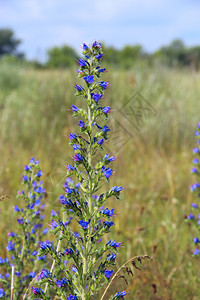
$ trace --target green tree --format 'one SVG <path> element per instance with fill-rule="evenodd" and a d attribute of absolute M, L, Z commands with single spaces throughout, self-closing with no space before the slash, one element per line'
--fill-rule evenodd
<path fill-rule="evenodd" d="M 127 69 L 131 68 L 136 61 L 137 60 L 143 55 L 143 51 L 141 46 L 140 45 L 128 46 L 130 45 L 126 46 L 120 51 L 119 52 L 119 61 L 121 66 Z"/>
<path fill-rule="evenodd" d="M 3 28 L 1 29 L 0 30 L 0 57 L 4 55 L 12 55 L 20 57 L 24 56 L 23 55 L 23 54 L 18 52 L 17 49 L 18 46 L 20 45 L 21 41 L 20 39 L 15 38 L 13 30 L 12 30 L 8 28 Z"/>
<path fill-rule="evenodd" d="M 53 48 L 48 50 L 48 56 L 47 67 L 54 68 L 65 68 L 73 66 L 74 62 L 74 59 L 78 59 L 79 57 L 75 50 L 71 47 L 66 45 L 61 46 L 63 47 L 55 47 Z"/>

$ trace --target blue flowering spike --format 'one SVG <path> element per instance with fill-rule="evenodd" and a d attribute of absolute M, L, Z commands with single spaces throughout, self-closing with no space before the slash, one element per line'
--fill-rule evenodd
<path fill-rule="evenodd" d="M 39 277 L 39 283 L 42 287 L 42 290 L 34 288 L 32 292 L 43 298 L 43 291 L 47 296 L 56 295 L 61 299 L 74 300 L 88 300 L 95 297 L 98 291 L 105 283 L 109 282 L 114 272 L 111 268 L 115 265 L 116 256 L 121 244 L 115 241 L 109 241 L 106 245 L 103 237 L 110 232 L 114 225 L 112 218 L 114 217 L 114 208 L 102 207 L 106 202 L 109 197 L 113 196 L 119 199 L 120 193 L 123 189 L 121 186 L 115 186 L 109 191 L 99 195 L 96 194 L 104 182 L 109 181 L 114 172 L 110 165 L 115 161 L 116 157 L 104 153 L 99 159 L 98 151 L 104 151 L 104 146 L 109 137 L 110 130 L 106 122 L 111 111 L 111 107 L 103 103 L 105 98 L 104 95 L 109 86 L 109 82 L 99 79 L 106 70 L 101 65 L 103 54 L 101 43 L 94 41 L 93 45 L 83 44 L 83 53 L 84 57 L 78 60 L 79 70 L 77 70 L 80 82 L 75 85 L 76 92 L 75 96 L 82 96 L 86 107 L 78 107 L 74 104 L 72 105 L 73 117 L 78 117 L 77 126 L 78 133 L 69 133 L 69 144 L 72 148 L 73 154 L 73 164 L 67 163 L 67 178 L 64 183 L 63 188 L 63 193 L 57 198 L 63 213 L 63 219 L 60 218 L 61 214 L 52 211 L 51 215 L 53 219 L 50 223 L 51 231 L 55 236 L 54 240 L 58 240 L 56 247 L 49 241 L 40 242 L 40 251 L 36 255 L 40 258 L 47 255 L 52 258 L 52 264 L 51 269 L 43 268 Z M 115 298 L 124 298 L 125 292 L 119 292 Z M 24 181 L 29 181 L 28 169 Z M 34 189 L 38 188 L 37 181 Z"/>
<path fill-rule="evenodd" d="M 193 160 L 193 164 L 196 166 L 191 169 L 191 173 L 197 176 L 198 180 L 197 182 L 191 185 L 190 189 L 193 193 L 197 194 L 198 198 L 200 198 L 200 179 L 199 181 L 200 175 L 200 164 L 199 160 L 200 150 L 199 140 L 197 140 L 198 147 L 195 147 L 193 150 L 193 155 L 194 153 L 196 157 Z M 195 226 L 198 230 L 199 233 L 200 231 L 200 208 L 198 204 L 194 203 L 192 203 L 192 207 L 194 212 L 194 214 L 189 214 L 187 218 L 187 221 L 194 224 Z M 200 254 L 199 246 L 200 242 L 199 238 L 195 237 L 193 240 L 194 244 L 198 247 L 194 250 L 193 255 L 195 256 L 199 256 Z M 198 139 L 200 135 L 200 122 L 197 127 L 198 127 L 198 129 L 195 134 L 197 137 Z"/>

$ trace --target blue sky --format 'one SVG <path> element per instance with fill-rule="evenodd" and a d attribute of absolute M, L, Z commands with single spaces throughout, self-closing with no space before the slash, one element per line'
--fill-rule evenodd
<path fill-rule="evenodd" d="M 200 0 L 97 0 L 13 0 L 0 0 L 0 28 L 5 27 L 11 27 L 15 32 L 17 37 L 21 38 L 23 41 L 21 48 L 29 59 L 37 59 L 44 60 L 45 56 L 46 50 L 54 46 L 59 46 L 66 44 L 73 46 L 78 52 L 82 42 L 90 42 L 96 39 L 104 42 L 109 46 L 113 46 L 120 48 L 127 44 L 140 44 L 149 52 L 154 51 L 160 47 L 169 43 L 176 38 L 181 38 L 187 46 L 200 45 Z"/>

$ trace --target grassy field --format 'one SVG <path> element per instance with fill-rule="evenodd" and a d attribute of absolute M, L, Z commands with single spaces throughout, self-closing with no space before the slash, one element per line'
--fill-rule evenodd
<path fill-rule="evenodd" d="M 127 72 L 115 70 L 108 72 L 104 77 L 112 83 L 104 102 L 113 108 L 111 122 L 112 134 L 107 146 L 109 152 L 117 153 L 118 158 L 113 166 L 115 173 L 110 184 L 126 186 L 120 201 L 113 200 L 110 203 L 119 213 L 115 221 L 115 229 L 111 234 L 112 238 L 123 242 L 118 261 L 119 266 L 132 256 L 147 254 L 154 260 L 144 263 L 142 270 L 135 272 L 135 276 L 129 279 L 131 290 L 127 299 L 146 300 L 176 300 L 180 299 L 195 300 L 200 299 L 199 261 L 191 256 L 194 249 L 193 238 L 197 233 L 183 220 L 191 211 L 191 202 L 195 201 L 190 194 L 189 188 L 194 180 L 190 174 L 192 162 L 192 149 L 196 144 L 194 133 L 200 118 L 200 74 L 189 70 L 183 71 L 162 69 L 162 67 L 146 68 L 142 66 Z M 81 100 L 74 97 L 74 85 L 77 81 L 75 71 L 39 71 L 3 64 L 0 67 L 0 194 L 11 196 L 0 203 L 0 256 L 5 256 L 7 234 L 16 223 L 12 216 L 13 206 L 16 202 L 15 196 L 19 188 L 24 165 L 33 156 L 40 160 L 47 192 L 47 210 L 58 209 L 57 199 L 61 191 L 65 175 L 65 165 L 72 155 L 66 136 L 76 123 L 71 116 L 71 104 L 82 105 Z M 113 289 L 126 288 L 123 280 L 113 282 Z"/>

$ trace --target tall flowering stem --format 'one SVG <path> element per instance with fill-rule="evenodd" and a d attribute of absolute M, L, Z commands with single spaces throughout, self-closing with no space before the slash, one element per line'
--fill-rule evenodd
<path fill-rule="evenodd" d="M 198 179 L 190 188 L 191 192 L 199 198 L 200 198 L 200 122 L 197 127 L 199 127 L 198 128 L 195 134 L 197 138 L 197 148 L 196 146 L 193 150 L 194 159 L 193 157 L 193 166 L 191 170 L 191 173 L 197 177 Z M 196 228 L 199 233 L 200 233 L 200 204 L 198 203 L 192 203 L 192 205 L 193 213 L 191 214 L 187 217 L 187 221 L 193 224 Z M 200 246 L 199 248 L 200 242 L 200 236 L 198 233 L 198 237 L 193 238 L 194 245 L 195 243 L 196 248 L 193 253 L 193 255 L 197 257 L 199 256 L 200 258 Z"/>
<path fill-rule="evenodd" d="M 41 299 L 51 299 L 56 295 L 62 299 L 73 300 L 77 299 L 88 300 L 95 296 L 104 284 L 108 284 L 113 274 L 112 266 L 115 265 L 116 254 L 121 243 L 109 240 L 105 245 L 103 236 L 108 233 L 113 225 L 114 210 L 103 206 L 108 199 L 113 196 L 119 199 L 123 188 L 115 186 L 105 193 L 102 188 L 104 180 L 108 182 L 113 172 L 109 165 L 117 158 L 108 154 L 98 155 L 99 151 L 104 150 L 104 144 L 108 139 L 108 135 L 110 128 L 105 124 L 111 111 L 111 107 L 102 105 L 104 94 L 109 85 L 109 82 L 100 80 L 101 74 L 107 70 L 100 66 L 103 55 L 101 44 L 95 41 L 91 46 L 83 44 L 83 51 L 84 59 L 79 59 L 78 77 L 83 83 L 75 86 L 76 92 L 76 96 L 82 97 L 85 103 L 85 108 L 79 108 L 75 105 L 72 105 L 73 116 L 79 120 L 77 122 L 80 129 L 80 134 L 74 133 L 69 133 L 69 143 L 74 151 L 73 164 L 67 164 L 67 171 L 66 180 L 63 187 L 64 194 L 59 196 L 59 201 L 62 206 L 62 210 L 69 218 L 64 222 L 59 218 L 59 214 L 53 219 L 51 224 L 52 232 L 62 243 L 60 243 L 60 248 L 55 249 L 52 243 L 42 243 L 39 255 L 49 254 L 55 262 L 55 266 L 53 270 L 43 269 L 39 277 L 40 285 L 48 283 L 48 288 L 44 291 L 40 288 L 32 287 L 33 293 Z M 126 291 L 117 293 L 109 299 L 125 298 Z M 73 230 L 78 228 L 78 232 Z"/>
<path fill-rule="evenodd" d="M 18 230 L 8 233 L 8 239 L 7 250 L 8 258 L 0 258 L 0 267 L 1 271 L 0 276 L 0 281 L 3 285 L 2 294 L 7 300 L 8 298 L 15 299 L 20 299 L 24 294 L 27 287 L 34 277 L 35 277 L 38 270 L 40 268 L 39 263 L 44 263 L 45 257 L 37 257 L 38 243 L 47 233 L 48 229 L 41 230 L 43 226 L 44 217 L 43 213 L 44 209 L 44 204 L 41 203 L 45 193 L 42 180 L 41 182 L 42 171 L 40 170 L 39 161 L 32 158 L 29 164 L 24 166 L 24 173 L 22 178 L 23 190 L 18 192 L 18 197 L 20 200 L 20 208 L 16 204 L 14 207 L 14 211 L 17 216 Z"/>

